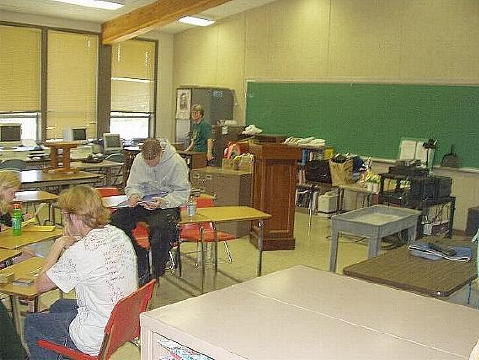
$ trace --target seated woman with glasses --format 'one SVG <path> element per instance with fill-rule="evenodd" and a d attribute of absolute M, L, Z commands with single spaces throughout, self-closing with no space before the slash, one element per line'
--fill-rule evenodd
<path fill-rule="evenodd" d="M 25 337 L 30 353 L 30 359 L 57 359 L 57 354 L 39 347 L 36 341 L 43 339 L 81 351 L 90 355 L 98 355 L 104 335 L 104 329 L 114 306 L 118 301 L 135 291 L 137 287 L 137 274 L 136 257 L 131 242 L 124 232 L 117 228 L 108 224 L 110 213 L 102 204 L 99 194 L 91 186 L 79 185 L 62 192 L 57 203 L 61 209 L 65 226 L 64 235 L 56 240 L 45 260 L 45 263 L 35 283 L 41 293 L 57 287 L 65 293 L 75 289 L 77 299 L 60 299 L 51 306 L 49 312 L 31 314 L 26 317 L 24 331 Z"/>

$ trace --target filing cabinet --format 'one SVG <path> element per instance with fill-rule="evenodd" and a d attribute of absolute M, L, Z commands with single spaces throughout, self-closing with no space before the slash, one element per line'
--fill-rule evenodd
<path fill-rule="evenodd" d="M 230 206 L 234 205 L 247 206 L 251 206 L 251 192 L 252 174 L 248 172 L 225 169 L 213 167 L 207 167 L 198 169 L 192 169 L 190 176 L 192 187 L 201 190 L 201 192 L 215 196 L 215 206 Z M 228 232 L 238 236 L 244 236 L 249 234 L 250 230 L 250 222 L 234 222 L 230 223 L 217 225 L 219 230 Z"/>

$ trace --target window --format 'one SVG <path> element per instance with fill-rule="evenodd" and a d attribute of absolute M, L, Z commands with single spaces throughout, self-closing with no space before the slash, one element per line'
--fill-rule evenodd
<path fill-rule="evenodd" d="M 25 145 L 35 145 L 34 141 L 40 138 L 37 134 L 39 127 L 36 125 L 40 123 L 39 119 L 41 114 L 31 112 L 33 113 L 6 113 L 0 114 L 0 123 L 22 123 L 22 140 L 32 140 L 30 144 L 24 142 Z"/>
<path fill-rule="evenodd" d="M 140 40 L 130 40 L 113 45 L 112 50 L 111 106 L 110 132 L 115 133 L 119 133 L 123 139 L 144 138 L 150 136 L 154 121 L 155 98 L 155 66 L 156 42 Z"/>
<path fill-rule="evenodd" d="M 97 105 L 96 100 L 98 58 L 98 35 L 72 33 L 48 30 L 48 41 L 47 114 L 47 138 L 62 138 L 64 127 L 78 127 L 87 126 L 87 138 L 96 138 Z"/>
<path fill-rule="evenodd" d="M 110 132 L 120 134 L 120 137 L 127 140 L 143 138 L 147 138 L 149 135 L 149 125 L 151 121 L 152 114 L 148 113 L 111 112 L 110 128 Z"/>
<path fill-rule="evenodd" d="M 41 30 L 36 28 L 9 26 L 0 25 L 0 123 L 22 123 L 22 139 L 36 140 L 41 138 L 40 123 L 40 107 L 41 47 Z"/>

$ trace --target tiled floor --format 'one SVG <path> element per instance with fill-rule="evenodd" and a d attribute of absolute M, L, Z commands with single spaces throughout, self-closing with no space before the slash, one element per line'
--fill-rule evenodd
<path fill-rule="evenodd" d="M 329 244 L 330 222 L 328 218 L 318 216 L 314 216 L 311 229 L 308 229 L 308 218 L 306 214 L 297 212 L 295 221 L 295 228 L 296 246 L 295 250 L 265 252 L 263 256 L 263 275 L 299 264 L 306 265 L 323 270 L 328 270 L 329 254 Z M 228 275 L 218 274 L 215 283 L 211 265 L 207 266 L 205 289 L 209 291 L 234 284 L 236 280 L 241 281 L 254 278 L 256 274 L 257 254 L 256 248 L 250 244 L 247 237 L 229 243 L 233 256 L 233 263 L 228 263 L 221 243 L 218 250 L 221 259 L 219 268 Z M 182 280 L 170 272 L 161 278 L 159 287 L 155 289 L 155 294 L 149 306 L 153 308 L 183 300 L 199 293 L 197 288 L 200 284 L 200 270 L 194 266 L 194 254 L 190 254 L 183 258 L 183 275 Z M 367 241 L 357 237 L 341 236 L 338 256 L 338 273 L 344 267 L 367 258 Z M 139 350 L 131 344 L 127 344 L 117 351 L 112 359 L 128 359 L 132 360 L 140 358 Z M 47 307 L 50 303 L 58 298 L 58 292 L 54 291 L 41 297 L 40 302 L 42 307 Z M 464 289 L 455 294 L 449 301 L 465 304 L 468 290 Z M 183 244 L 182 252 L 195 251 L 195 244 Z M 473 302 L 477 302 L 478 296 L 474 290 Z"/>

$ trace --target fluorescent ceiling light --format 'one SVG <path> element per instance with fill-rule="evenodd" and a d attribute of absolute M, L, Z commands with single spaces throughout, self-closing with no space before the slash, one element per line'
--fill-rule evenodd
<path fill-rule="evenodd" d="M 72 4 L 82 6 L 96 8 L 111 10 L 115 10 L 120 8 L 124 6 L 124 0 L 52 0 L 54 1 Z"/>
<path fill-rule="evenodd" d="M 214 23 L 216 21 L 207 19 L 197 17 L 189 16 L 185 16 L 187 17 L 183 17 L 178 20 L 179 22 L 197 26 L 208 26 Z"/>

